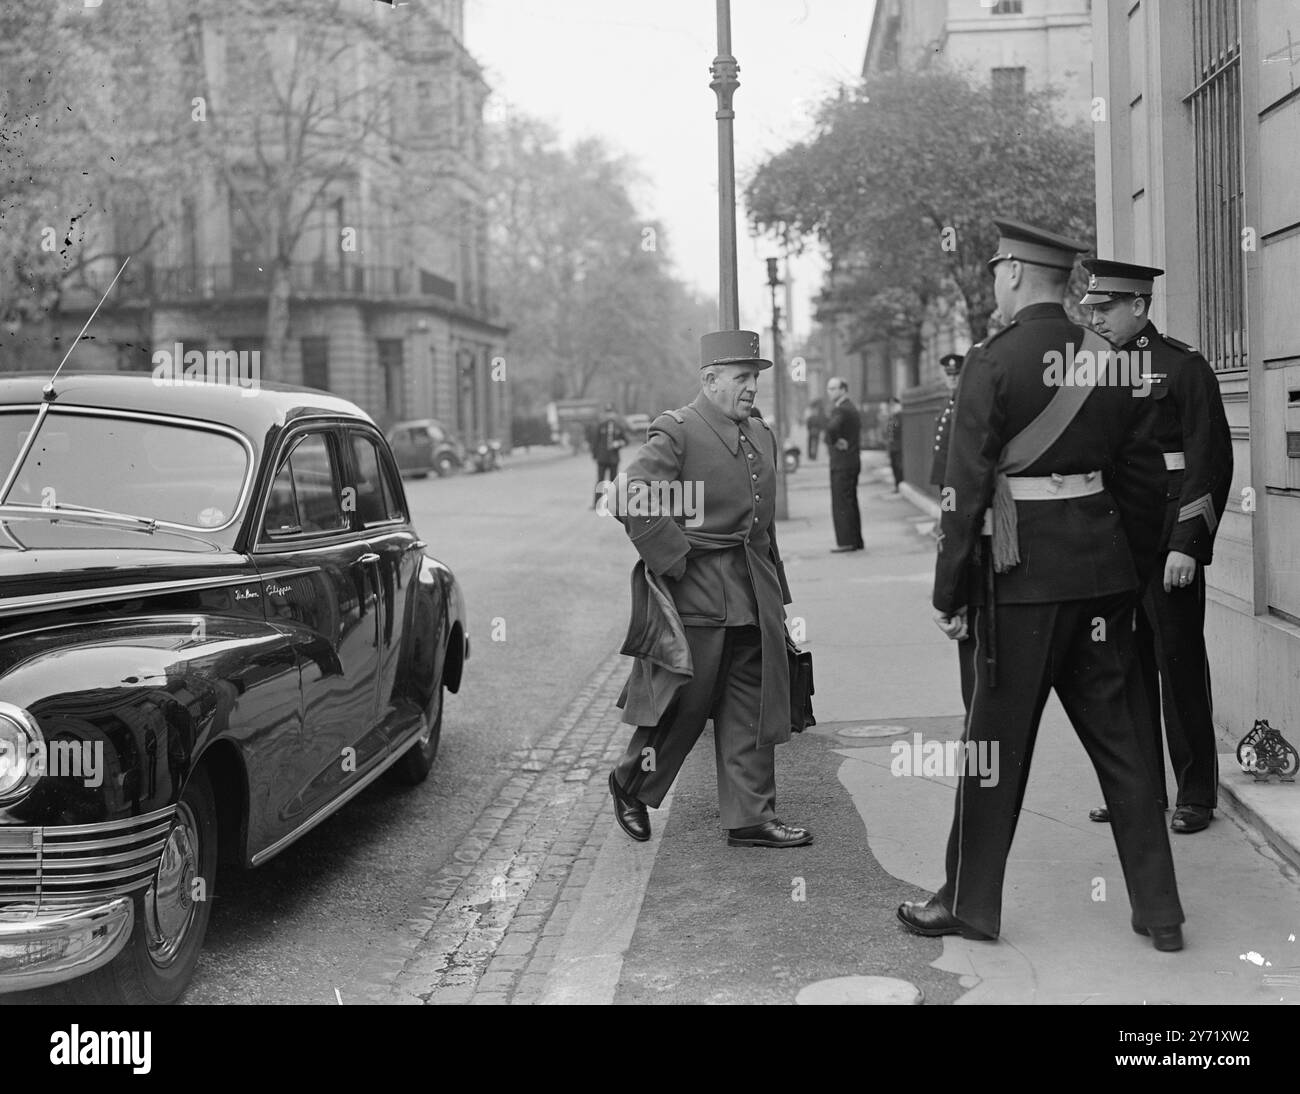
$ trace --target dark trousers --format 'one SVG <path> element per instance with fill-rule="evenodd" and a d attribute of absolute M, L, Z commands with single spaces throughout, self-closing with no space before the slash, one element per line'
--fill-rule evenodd
<path fill-rule="evenodd" d="M 1176 778 L 1177 805 L 1217 806 L 1218 758 L 1213 722 L 1210 677 L 1204 637 L 1205 585 L 1203 568 L 1198 563 L 1192 583 L 1164 592 L 1161 566 L 1144 592 L 1136 636 L 1147 700 L 1147 740 L 1150 747 L 1158 801 L 1163 809 L 1167 803 L 1163 756 L 1165 737 Z M 1164 734 L 1160 727 L 1163 708 Z"/>
<path fill-rule="evenodd" d="M 902 453 L 889 451 L 889 460 L 896 490 L 903 481 Z"/>
<path fill-rule="evenodd" d="M 809 427 L 807 433 L 807 440 L 808 458 L 810 461 L 816 459 L 820 437 L 820 429 Z"/>
<path fill-rule="evenodd" d="M 1005 869 L 1025 791 L 1036 733 L 1050 689 L 1054 688 L 1095 769 L 1107 805 L 1136 927 L 1176 925 L 1184 921 L 1163 814 L 1157 807 L 1148 762 L 1138 738 L 1138 726 L 1145 724 L 1144 697 L 1134 649 L 1132 594 L 1114 596 L 1052 604 L 1000 604 L 997 610 L 998 686 L 990 688 L 983 649 L 974 651 L 975 681 L 963 739 L 974 746 L 998 744 L 994 785 L 982 785 L 979 773 L 960 774 L 946 860 L 946 882 L 937 896 L 956 917 L 991 936 L 999 933 Z M 984 637 L 976 627 L 977 645 Z"/>
<path fill-rule="evenodd" d="M 614 480 L 618 476 L 619 462 L 619 454 L 615 452 L 603 458 L 597 458 L 596 463 L 597 467 L 595 493 L 596 499 L 600 496 L 602 483 Z"/>
<path fill-rule="evenodd" d="M 832 467 L 830 474 L 832 516 L 837 547 L 864 547 L 861 529 L 861 521 L 857 495 L 857 488 L 860 468 L 837 469 Z"/>
<path fill-rule="evenodd" d="M 679 692 L 657 726 L 636 728 L 626 752 L 615 767 L 616 780 L 627 794 L 656 809 L 661 804 L 708 719 L 712 717 L 720 815 L 724 828 L 735 829 L 760 824 L 775 817 L 774 746 L 757 745 L 761 684 L 761 633 L 757 626 L 721 627 L 689 627 L 684 628 L 692 656 L 694 676 Z"/>

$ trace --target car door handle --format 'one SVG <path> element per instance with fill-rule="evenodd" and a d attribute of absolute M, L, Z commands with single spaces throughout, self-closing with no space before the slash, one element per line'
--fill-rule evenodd
<path fill-rule="evenodd" d="M 423 550 L 427 545 L 426 541 L 421 540 L 417 540 L 407 545 L 407 546 L 404 550 L 408 552 L 415 550 Z"/>
<path fill-rule="evenodd" d="M 368 552 L 359 556 L 355 561 L 358 564 L 369 564 L 378 562 L 381 556 L 377 553 L 372 552 Z"/>

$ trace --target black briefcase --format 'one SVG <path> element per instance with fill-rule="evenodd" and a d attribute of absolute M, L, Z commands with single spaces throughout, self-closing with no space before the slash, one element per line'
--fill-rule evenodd
<path fill-rule="evenodd" d="M 801 732 L 809 726 L 817 725 L 812 708 L 812 696 L 814 692 L 812 660 L 811 652 L 799 649 L 787 633 L 786 640 L 789 669 L 791 713 L 791 730 L 796 733 Z"/>

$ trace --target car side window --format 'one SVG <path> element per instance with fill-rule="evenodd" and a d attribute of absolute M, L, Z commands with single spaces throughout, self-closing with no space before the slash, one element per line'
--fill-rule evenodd
<path fill-rule="evenodd" d="M 346 530 L 350 524 L 342 505 L 338 468 L 327 437 L 324 433 L 307 434 L 296 442 L 283 459 L 271 488 L 265 512 L 263 530 L 265 537 L 274 538 L 301 534 L 308 535 Z"/>
<path fill-rule="evenodd" d="M 404 516 L 397 491 L 386 471 L 386 465 L 375 439 L 353 430 L 349 435 L 356 480 L 356 508 L 364 525 L 371 525 L 400 519 Z"/>

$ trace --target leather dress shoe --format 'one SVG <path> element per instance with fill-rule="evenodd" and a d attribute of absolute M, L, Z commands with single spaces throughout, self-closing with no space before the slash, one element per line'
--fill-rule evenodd
<path fill-rule="evenodd" d="M 1209 826 L 1213 813 L 1212 808 L 1196 805 L 1184 805 L 1176 807 L 1170 826 L 1174 832 L 1185 833 L 1191 833 L 1203 830 Z"/>
<path fill-rule="evenodd" d="M 730 846 L 773 847 L 780 848 L 795 847 L 810 844 L 813 840 L 812 833 L 806 829 L 785 824 L 776 818 L 757 825 L 739 829 L 730 830 L 727 841 Z"/>
<path fill-rule="evenodd" d="M 1109 823 L 1110 819 L 1110 814 L 1108 808 L 1104 806 L 1093 809 L 1089 812 L 1089 820 L 1100 823 Z M 1167 804 L 1160 804 L 1161 812 L 1166 812 L 1168 808 Z"/>
<path fill-rule="evenodd" d="M 1175 952 L 1183 949 L 1184 943 L 1180 925 L 1147 928 L 1134 925 L 1133 929 L 1137 934 L 1151 937 L 1153 945 L 1156 950 L 1167 952 Z"/>
<path fill-rule="evenodd" d="M 845 553 L 863 549 L 862 547 L 856 546 L 837 546 L 831 549 L 831 553 Z"/>
<path fill-rule="evenodd" d="M 898 906 L 897 917 L 908 930 L 923 936 L 935 936 L 958 934 L 965 939 L 987 941 L 995 941 L 995 936 L 979 931 L 959 920 L 934 896 L 927 901 L 908 901 Z"/>
<path fill-rule="evenodd" d="M 648 841 L 651 836 L 651 828 L 646 805 L 635 798 L 627 797 L 617 782 L 615 774 L 612 770 L 609 777 L 609 783 L 614 802 L 614 809 L 617 822 L 624 832 L 633 839 L 640 842 Z"/>

